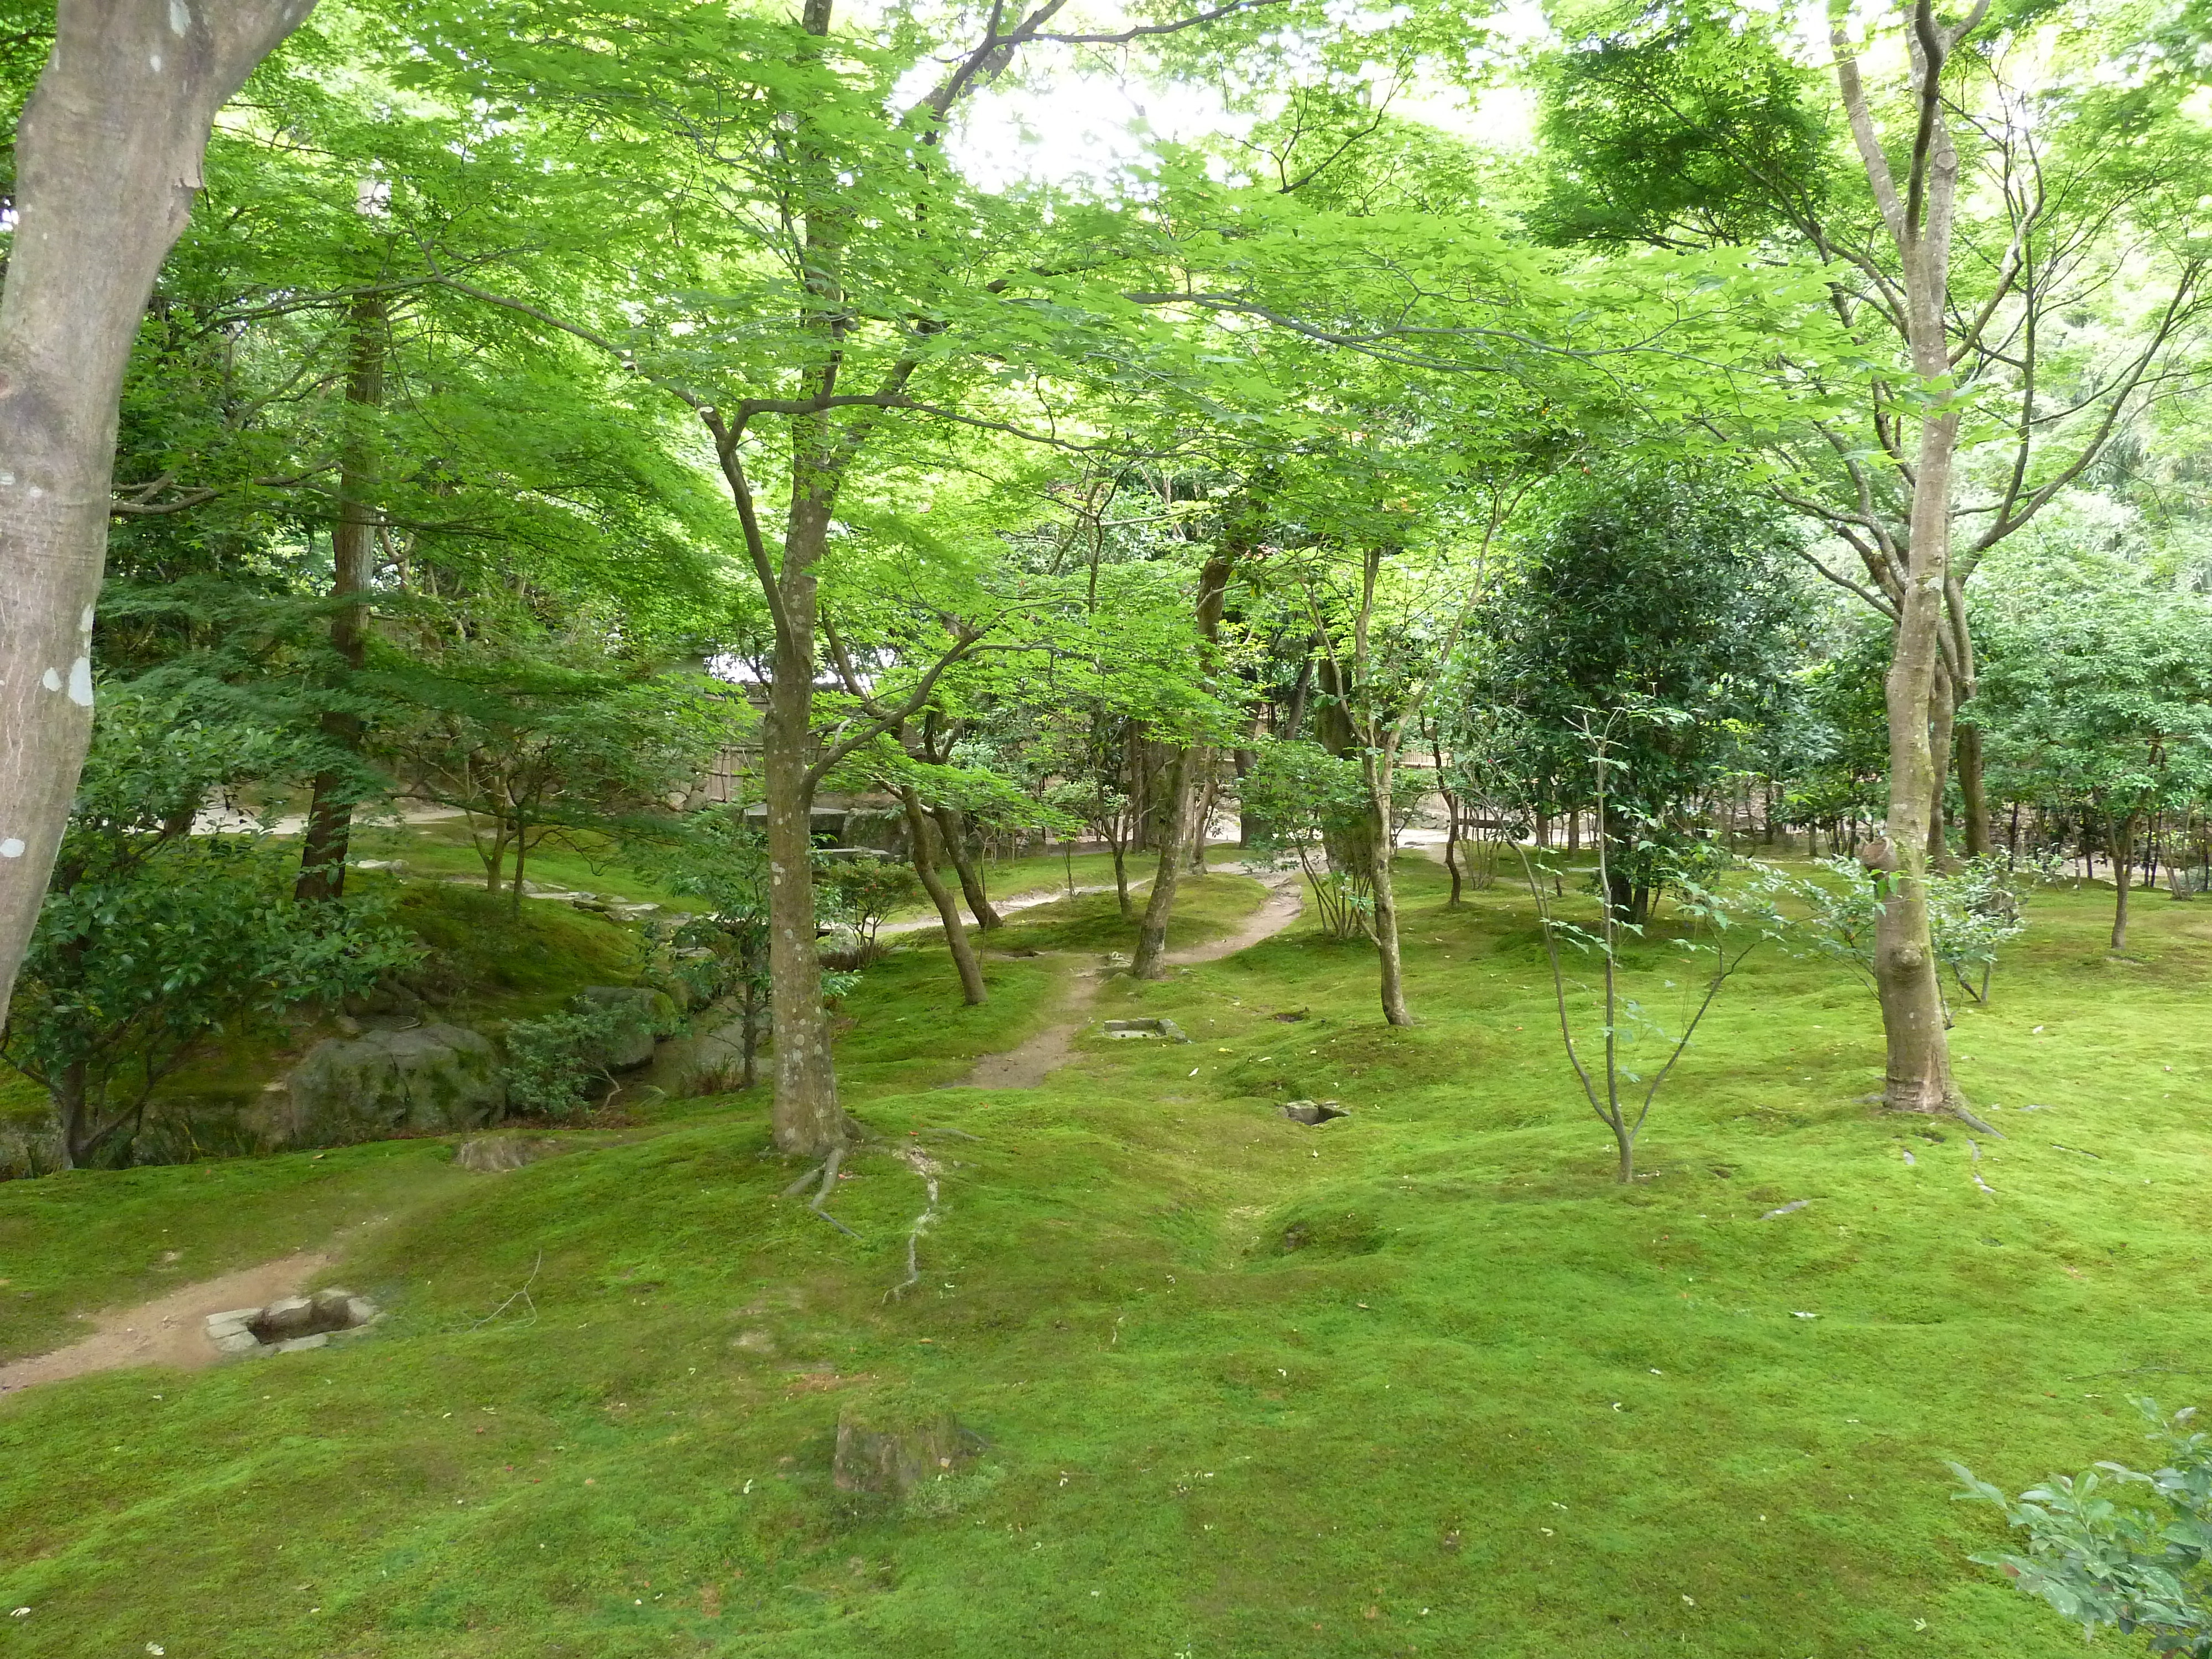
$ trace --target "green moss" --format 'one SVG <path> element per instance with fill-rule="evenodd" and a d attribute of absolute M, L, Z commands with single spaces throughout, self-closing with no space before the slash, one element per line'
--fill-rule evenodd
<path fill-rule="evenodd" d="M 397 917 L 435 953 L 469 999 L 497 1003 L 504 994 L 518 994 L 535 1004 L 561 1000 L 586 984 L 630 982 L 643 963 L 636 932 L 604 916 L 562 903 L 526 899 L 516 915 L 507 896 L 453 884 L 413 883 L 404 887 Z"/>
<path fill-rule="evenodd" d="M 2008 1138 L 1892 1119 L 1862 1103 L 1881 1064 L 1875 1006 L 1831 965 L 1768 955 L 1728 993 L 1654 1114 L 1641 1181 L 1625 1189 L 1563 1064 L 1524 901 L 1499 888 L 1446 911 L 1438 872 L 1406 866 L 1411 1035 L 1381 1030 L 1370 957 L 1313 944 L 1310 928 L 1152 986 L 1106 981 L 1098 1010 L 1175 1018 L 1193 1044 L 1095 1044 L 1039 1091 L 939 1091 L 973 1055 L 1036 1029 L 1066 963 L 993 961 L 993 1003 L 963 1012 L 940 947 L 902 950 L 846 1003 L 848 1100 L 895 1147 L 929 1149 L 945 1201 L 900 1296 L 921 1177 L 881 1152 L 859 1157 L 828 1203 L 853 1239 L 777 1194 L 798 1171 L 767 1152 L 766 1101 L 739 1097 L 635 1138 L 443 1188 L 422 1143 L 338 1152 L 415 1200 L 334 1270 L 395 1310 L 380 1334 L 350 1347 L 178 1376 L 120 1372 L 0 1400 L 0 1582 L 15 1651 L 475 1659 L 513 1656 L 1181 1655 L 1237 1659 L 1428 1653 L 1508 1659 L 2072 1654 L 2072 1629 L 1964 1559 L 1993 1540 L 1992 1517 L 1948 1501 L 1948 1455 L 2010 1487 L 2134 1445 L 2130 1393 L 2203 1398 L 2212 927 L 2203 908 L 2142 901 L 2130 969 L 2100 963 L 2108 894 L 2039 896 L 2025 945 L 1954 1034 L 1964 1080 Z M 310 1209 L 327 1165 L 294 1158 L 0 1188 L 1 1262 L 92 1303 L 141 1291 L 163 1226 L 276 1253 L 350 1212 Z M 855 1518 L 830 1483 L 839 1410 L 875 1391 L 942 1401 L 988 1441 L 984 1481 L 948 1511 Z M 1355 1115 L 1317 1131 L 1284 1121 L 1261 1080 L 1290 1038 Z M 1334 1239 L 1279 1249 L 1300 1223 Z"/>

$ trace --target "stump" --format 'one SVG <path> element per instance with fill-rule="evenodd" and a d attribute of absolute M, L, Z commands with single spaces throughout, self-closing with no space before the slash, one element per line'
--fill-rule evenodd
<path fill-rule="evenodd" d="M 833 1483 L 839 1491 L 900 1500 L 919 1486 L 952 1473 L 974 1459 L 980 1438 L 962 1426 L 951 1412 L 872 1411 L 864 1405 L 854 1405 L 840 1414 L 833 1468 Z"/>

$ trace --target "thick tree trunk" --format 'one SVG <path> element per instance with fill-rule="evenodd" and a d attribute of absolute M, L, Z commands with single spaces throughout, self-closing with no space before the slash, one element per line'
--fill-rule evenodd
<path fill-rule="evenodd" d="M 1886 684 L 1890 761 L 1885 864 L 1889 874 L 1887 895 L 1877 924 L 1876 978 L 1887 1042 L 1886 1103 L 1893 1109 L 1939 1113 L 1959 1103 L 1951 1075 L 1943 1009 L 1931 939 L 1926 888 L 1931 819 L 1941 781 L 1930 738 L 1931 695 L 1936 690 L 1943 564 L 1948 552 L 1949 472 L 1959 417 L 1948 413 L 1927 417 L 1921 434 L 1913 516 L 1911 574 Z"/>
<path fill-rule="evenodd" d="M 775 1145 L 783 1152 L 818 1158 L 848 1143 L 851 1125 L 839 1103 L 827 1015 L 823 1005 L 812 868 L 811 754 L 817 603 L 813 563 L 825 541 L 830 506 L 827 500 L 807 496 L 794 501 L 778 586 L 783 617 L 772 662 L 762 759 L 769 879 L 771 1017 L 777 1083 L 773 1111 Z"/>
<path fill-rule="evenodd" d="M 68 1064 L 56 1077 L 51 1093 L 58 1122 L 64 1170 L 83 1168 L 100 1139 L 90 1122 L 87 1065 L 82 1060 Z"/>
<path fill-rule="evenodd" d="M 0 1010 L 4 1010 L 40 908 L 89 738 L 92 710 L 91 630 L 102 573 L 122 380 L 159 266 L 188 219 L 212 118 L 254 66 L 308 15 L 310 0 L 60 0 L 55 46 L 17 126 L 15 226 L 0 307 Z"/>
<path fill-rule="evenodd" d="M 937 825 L 948 857 L 954 867 L 966 902 L 979 928 L 988 931 L 1003 926 L 1002 919 L 989 902 L 978 861 L 969 851 L 967 842 L 967 821 L 963 813 L 955 807 L 930 808 L 930 815 Z"/>
<path fill-rule="evenodd" d="M 1940 870 L 1950 867 L 1953 862 L 1948 840 L 1948 793 L 1952 769 L 1955 708 L 1951 677 L 1939 655 L 1929 710 L 1930 761 L 1933 781 L 1929 806 L 1927 852 L 1931 866 Z"/>
<path fill-rule="evenodd" d="M 913 788 L 901 790 L 910 833 L 912 866 L 939 915 L 949 949 L 957 971 L 966 1004 L 979 1006 L 988 1000 L 988 994 L 978 959 L 968 939 L 957 904 L 940 877 L 932 847 L 932 824 Z"/>
<path fill-rule="evenodd" d="M 346 392 L 349 422 L 342 444 L 337 522 L 333 530 L 333 599 L 338 603 L 330 619 L 330 643 L 340 665 L 339 685 L 363 667 L 368 591 L 374 576 L 376 443 L 363 412 L 379 408 L 382 401 L 388 311 L 382 296 L 357 296 L 349 311 L 351 338 Z M 343 893 L 352 814 L 357 798 L 353 773 L 333 767 L 316 775 L 307 817 L 295 897 L 302 902 L 338 898 Z M 364 724 L 353 714 L 332 708 L 321 716 L 322 735 L 332 745 L 358 754 Z"/>

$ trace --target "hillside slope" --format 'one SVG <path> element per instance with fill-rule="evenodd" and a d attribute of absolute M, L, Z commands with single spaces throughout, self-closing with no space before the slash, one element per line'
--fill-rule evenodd
<path fill-rule="evenodd" d="M 1528 903 L 1501 888 L 1450 912 L 1432 866 L 1406 861 L 1411 1031 L 1381 1025 L 1367 951 L 1319 940 L 1308 925 L 1154 987 L 1108 981 L 1091 1012 L 1172 1017 L 1190 1046 L 1075 1040 L 1076 1060 L 1035 1091 L 945 1088 L 1048 1019 L 1068 957 L 993 962 L 994 1003 L 963 1010 L 939 949 L 907 948 L 864 981 L 842 1050 L 851 1103 L 890 1149 L 925 1146 L 942 1166 L 943 1213 L 919 1243 L 920 1283 L 896 1297 L 923 1188 L 914 1166 L 883 1150 L 857 1158 L 827 1204 L 853 1239 L 780 1195 L 799 1170 L 767 1155 L 763 1102 L 726 1097 L 504 1176 L 463 1177 L 433 1141 L 0 1186 L 0 1300 L 29 1310 L 0 1352 L 50 1339 L 59 1310 L 123 1301 L 167 1270 L 214 1273 L 374 1216 L 331 1275 L 394 1310 L 381 1334 L 349 1347 L 182 1373 L 115 1371 L 0 1399 L 0 1590 L 9 1652 L 302 1659 L 662 1655 L 1282 1658 L 1330 1654 L 2054 1656 L 2079 1637 L 1963 1558 L 1995 1539 L 1994 1516 L 1952 1504 L 1946 1456 L 2005 1483 L 2137 1449 L 2131 1394 L 2183 1405 L 2203 1392 L 2212 909 L 2146 903 L 2134 961 L 2105 957 L 2098 895 L 2043 895 L 1990 1008 L 1960 1015 L 1961 1073 L 2008 1138 L 1996 1143 L 1857 1104 L 1880 1075 L 1873 1002 L 1833 966 L 1772 956 L 1730 990 L 1656 1110 L 1637 1184 L 1615 1188 L 1607 1136 L 1570 1093 Z M 897 1509 L 835 1491 L 830 1468 L 837 1421 L 944 1409 L 982 1437 L 981 1458 Z M 1109 901 L 1030 913 L 998 940 L 1096 950 L 1120 937 Z M 1222 931 L 1261 902 L 1257 883 L 1224 875 L 1192 884 L 1184 936 Z M 1353 1115 L 1316 1130 L 1284 1121 L 1277 1103 L 1335 1096 Z"/>

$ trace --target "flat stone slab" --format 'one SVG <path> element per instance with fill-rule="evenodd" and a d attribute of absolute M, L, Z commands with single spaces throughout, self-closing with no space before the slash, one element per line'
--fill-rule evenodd
<path fill-rule="evenodd" d="M 1192 1041 L 1173 1020 L 1166 1018 L 1104 1021 L 1102 1029 L 1103 1036 L 1109 1040 L 1164 1040 L 1186 1043 Z"/>

